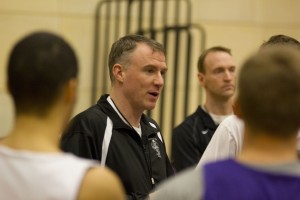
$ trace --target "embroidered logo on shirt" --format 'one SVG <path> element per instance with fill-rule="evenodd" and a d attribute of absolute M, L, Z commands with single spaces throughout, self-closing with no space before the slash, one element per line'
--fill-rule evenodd
<path fill-rule="evenodd" d="M 152 139 L 151 142 L 151 147 L 152 147 L 155 152 L 156 150 L 156 154 L 158 158 L 161 158 L 161 153 L 158 145 L 156 140 L 154 139 Z"/>
<path fill-rule="evenodd" d="M 202 134 L 207 134 L 209 130 L 207 129 L 205 130 L 204 131 L 203 129 Z"/>

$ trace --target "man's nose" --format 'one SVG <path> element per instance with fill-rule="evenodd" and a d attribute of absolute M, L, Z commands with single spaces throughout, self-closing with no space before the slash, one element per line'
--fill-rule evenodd
<path fill-rule="evenodd" d="M 228 70 L 226 70 L 224 74 L 224 79 L 229 81 L 232 80 L 234 75 L 233 74 L 233 73 Z"/>
<path fill-rule="evenodd" d="M 154 83 L 156 85 L 162 87 L 164 84 L 164 78 L 161 73 L 159 73 L 155 76 Z"/>

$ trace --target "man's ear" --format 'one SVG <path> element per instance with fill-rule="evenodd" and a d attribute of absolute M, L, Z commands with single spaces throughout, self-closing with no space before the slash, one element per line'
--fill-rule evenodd
<path fill-rule="evenodd" d="M 73 78 L 69 80 L 65 86 L 64 92 L 65 94 L 65 102 L 70 104 L 74 104 L 76 102 L 77 94 L 78 80 L 74 78 Z"/>
<path fill-rule="evenodd" d="M 233 107 L 233 111 L 234 113 L 238 118 L 243 119 L 243 117 L 240 107 L 240 105 L 238 97 L 237 97 L 234 102 Z"/>
<path fill-rule="evenodd" d="M 115 64 L 113 67 L 112 71 L 113 73 L 114 79 L 119 82 L 123 82 L 124 80 L 125 73 L 124 72 L 124 66 L 120 64 Z"/>
<path fill-rule="evenodd" d="M 200 85 L 203 86 L 205 85 L 205 75 L 203 73 L 199 72 L 198 73 L 198 80 Z"/>

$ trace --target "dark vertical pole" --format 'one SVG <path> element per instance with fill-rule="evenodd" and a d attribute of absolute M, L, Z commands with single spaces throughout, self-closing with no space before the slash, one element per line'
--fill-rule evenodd
<path fill-rule="evenodd" d="M 155 35 L 156 37 L 155 32 L 154 24 L 155 8 L 155 1 L 153 0 L 151 0 L 150 9 L 150 20 L 149 24 L 150 28 L 149 26 L 150 34 L 150 38 L 155 40 Z M 152 113 L 150 109 L 149 111 L 148 109 L 147 114 L 150 117 L 152 117 Z"/>
<path fill-rule="evenodd" d="M 177 93 L 177 87 L 178 71 L 179 63 L 178 65 L 179 55 L 179 50 L 180 34 L 180 30 L 177 28 L 175 28 L 176 33 L 175 38 L 175 44 L 174 61 L 174 66 L 173 79 L 173 83 L 172 100 L 172 111 L 171 126 L 171 130 L 174 128 L 176 115 L 177 114 L 176 110 L 177 98 L 176 99 Z"/>
<path fill-rule="evenodd" d="M 131 5 L 133 0 L 128 0 L 127 8 L 127 12 L 125 13 L 127 13 L 126 18 L 126 34 L 129 34 L 130 30 L 131 20 Z"/>
<path fill-rule="evenodd" d="M 198 30 L 199 30 L 201 40 L 200 38 L 200 52 L 203 52 L 204 48 L 205 50 L 206 33 L 205 28 L 198 24 L 193 24 L 190 26 L 192 26 Z M 199 102 L 200 102 L 202 98 L 202 94 L 201 90 L 199 90 L 200 92 L 199 91 L 197 96 L 199 97 L 197 97 Z"/>
<path fill-rule="evenodd" d="M 138 34 L 143 35 L 144 35 L 144 33 L 142 27 L 143 18 L 144 6 L 144 0 L 139 0 L 138 20 L 138 28 L 137 30 Z"/>
<path fill-rule="evenodd" d="M 102 80 L 102 91 L 103 93 L 107 93 L 108 89 L 107 83 L 108 81 L 108 77 L 107 72 L 108 72 L 107 68 L 108 68 L 107 60 L 109 48 L 110 34 L 110 22 L 111 6 L 111 2 L 108 2 L 107 5 L 106 13 L 105 14 L 106 18 L 104 24 L 105 22 L 104 39 L 104 43 L 103 47 L 104 51 L 104 56 L 102 64 L 103 69 Z"/>
<path fill-rule="evenodd" d="M 120 17 L 120 7 L 121 1 L 119 0 L 117 0 L 116 5 L 115 3 L 116 8 L 115 6 L 116 14 L 115 27 L 114 42 L 117 38 L 118 39 L 120 31 L 120 26 L 121 22 Z"/>
<path fill-rule="evenodd" d="M 155 40 L 155 35 L 156 37 L 154 28 L 155 18 L 155 0 L 151 0 L 150 9 L 150 38 L 151 38 Z"/>
<path fill-rule="evenodd" d="M 192 57 L 191 53 L 192 45 L 192 40 L 190 31 L 191 25 L 191 15 L 192 13 L 191 8 L 191 4 L 190 0 L 187 0 L 187 21 L 187 30 L 186 30 L 188 35 L 187 46 L 187 53 L 186 57 L 187 61 L 186 65 L 187 69 L 186 74 L 185 93 L 186 91 L 184 102 L 184 117 L 186 117 L 188 113 L 189 98 L 190 92 L 189 88 L 190 84 L 190 71 L 191 65 L 190 67 Z"/>
<path fill-rule="evenodd" d="M 98 72 L 98 68 L 99 52 L 99 41 L 100 27 L 99 25 L 100 11 L 102 4 L 102 2 L 98 2 L 97 6 L 96 7 L 95 17 L 95 21 L 94 40 L 94 50 L 93 61 L 92 80 L 92 90 L 91 101 L 91 105 L 93 105 L 95 103 L 97 92 Z"/>
<path fill-rule="evenodd" d="M 168 5 L 169 1 L 163 1 L 163 10 L 162 8 L 163 12 L 163 20 L 162 18 L 163 22 L 163 27 L 167 26 L 167 22 L 168 10 Z"/>
<path fill-rule="evenodd" d="M 175 26 L 178 25 L 179 21 L 180 11 L 180 0 L 176 0 L 175 3 L 175 9 L 174 14 L 175 18 L 174 23 L 175 21 Z"/>
<path fill-rule="evenodd" d="M 189 92 L 190 80 L 190 68 L 191 68 L 190 64 L 191 64 L 190 62 L 192 58 L 191 52 L 192 46 L 192 42 L 191 44 L 192 38 L 192 37 L 189 30 L 189 26 L 186 31 L 187 31 L 187 43 L 186 60 L 186 69 L 185 74 L 186 72 L 185 81 L 185 90 L 184 107 L 184 117 L 186 117 L 188 112 Z"/>
<path fill-rule="evenodd" d="M 166 56 L 167 58 L 167 54 L 168 36 L 167 24 L 168 6 L 168 1 L 163 1 L 163 27 L 164 31 L 163 38 L 163 44 L 166 50 Z M 163 129 L 164 125 L 164 114 L 165 96 L 165 89 L 163 89 L 161 95 L 160 100 L 161 104 L 160 102 L 159 115 L 159 124 Z M 164 81 L 166 84 L 167 78 L 167 76 L 166 75 Z"/>
<path fill-rule="evenodd" d="M 175 27 L 176 34 L 175 37 L 175 43 L 174 64 L 173 83 L 172 102 L 172 111 L 171 126 L 171 130 L 174 128 L 176 115 L 177 114 L 176 110 L 177 98 L 176 99 L 177 93 L 177 88 L 178 70 L 179 51 L 180 35 L 180 29 Z M 179 8 L 179 0 L 177 0 L 175 6 L 175 26 L 178 26 L 179 22 L 180 11 Z"/>

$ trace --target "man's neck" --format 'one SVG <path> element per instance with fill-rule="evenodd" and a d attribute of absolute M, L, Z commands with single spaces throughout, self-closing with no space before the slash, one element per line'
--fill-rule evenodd
<path fill-rule="evenodd" d="M 208 97 L 207 96 L 204 106 L 207 111 L 208 112 L 217 115 L 228 115 L 232 114 L 233 110 L 232 107 L 233 103 L 232 98 L 224 99 L 216 99 Z"/>
<path fill-rule="evenodd" d="M 289 162 L 293 161 L 298 160 L 297 155 L 296 149 L 297 145 L 296 134 L 295 137 L 285 138 L 284 139 L 280 138 L 276 138 L 269 134 L 268 135 L 260 134 L 255 133 L 255 135 L 251 134 L 247 128 L 245 128 L 243 147 L 241 152 L 237 158 L 241 161 L 250 164 L 275 164 Z"/>
<path fill-rule="evenodd" d="M 41 118 L 29 116 L 18 116 L 15 121 L 15 125 L 12 130 L 7 137 L 2 140 L 1 139 L 1 143 L 9 147 L 16 149 L 28 150 L 32 151 L 43 152 L 60 152 L 59 145 L 59 140 L 61 132 L 61 124 L 59 124 L 57 120 L 53 120 L 46 118 Z"/>
<path fill-rule="evenodd" d="M 127 98 L 123 98 L 123 96 L 121 95 L 116 95 L 116 93 L 112 92 L 110 96 L 113 102 L 118 110 L 125 119 L 125 120 L 129 122 L 131 126 L 138 127 L 139 127 L 141 117 L 143 112 L 138 111 L 138 110 L 131 105 L 130 102 L 128 102 Z"/>

